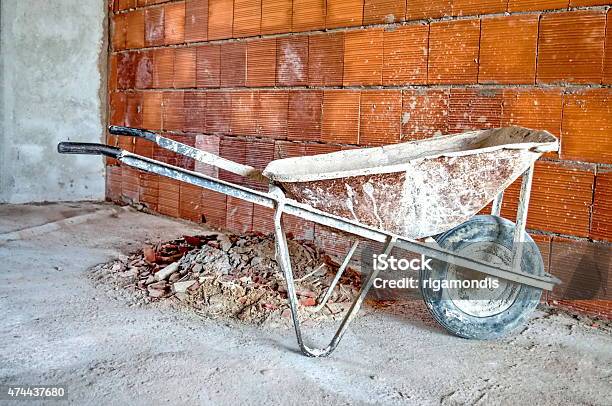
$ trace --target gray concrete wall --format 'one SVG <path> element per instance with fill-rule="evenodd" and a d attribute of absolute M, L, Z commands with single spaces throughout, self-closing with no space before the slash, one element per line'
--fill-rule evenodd
<path fill-rule="evenodd" d="M 104 165 L 101 157 L 69 155 L 59 155 L 56 151 L 56 144 L 61 140 L 101 142 L 104 133 L 105 111 L 106 31 L 106 9 L 104 0 L 1 0 L 0 84 L 0 202 L 20 203 L 25 202 L 89 200 L 104 199 Z"/>

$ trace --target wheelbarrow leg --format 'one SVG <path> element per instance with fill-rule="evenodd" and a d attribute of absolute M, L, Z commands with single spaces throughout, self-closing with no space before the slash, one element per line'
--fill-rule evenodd
<path fill-rule="evenodd" d="M 532 163 L 528 170 L 523 173 L 516 220 L 516 225 L 513 237 L 512 269 L 520 271 L 523 249 L 523 245 L 525 240 L 524 236 L 526 227 L 526 223 L 532 183 L 534 168 L 534 164 Z"/>
<path fill-rule="evenodd" d="M 491 215 L 500 217 L 500 215 L 503 199 L 504 193 L 503 189 L 495 198 L 492 203 L 491 214 Z"/>
<path fill-rule="evenodd" d="M 331 296 L 333 291 L 347 267 L 351 259 L 359 244 L 359 240 L 356 240 L 353 244 L 350 249 L 338 270 L 332 282 L 326 292 L 323 298 L 318 302 L 317 306 L 314 310 L 314 312 L 318 312 L 324 307 Z"/>
<path fill-rule="evenodd" d="M 283 202 L 277 202 L 274 218 L 274 228 L 275 232 L 277 261 L 284 274 L 287 285 L 287 291 L 288 299 L 297 340 L 301 351 L 305 355 L 311 357 L 322 357 L 330 355 L 336 348 L 351 322 L 355 317 L 360 308 L 362 303 L 378 274 L 378 270 L 374 269 L 366 281 L 363 283 L 359 293 L 353 302 L 329 344 L 325 347 L 321 348 L 312 348 L 305 345 L 302 336 L 298 310 L 298 303 L 286 237 L 282 227 Z M 396 239 L 395 237 L 389 237 L 385 247 L 384 253 L 388 254 L 394 246 Z"/>

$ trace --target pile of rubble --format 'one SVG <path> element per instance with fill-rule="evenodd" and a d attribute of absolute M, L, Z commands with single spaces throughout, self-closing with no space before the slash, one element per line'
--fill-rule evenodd
<path fill-rule="evenodd" d="M 290 318 L 284 277 L 276 262 L 274 238 L 260 234 L 236 235 L 216 234 L 203 236 L 189 236 L 179 239 L 149 246 L 125 258 L 97 266 L 93 271 L 94 279 L 112 283 L 137 292 L 140 302 L 147 303 L 169 300 L 188 306 L 201 315 L 214 318 L 229 318 L 257 324 L 286 324 Z M 360 284 L 359 274 L 351 269 L 347 269 L 326 305 L 318 311 L 313 311 L 328 289 L 339 265 L 322 252 L 312 242 L 288 239 L 301 316 L 306 321 L 320 321 L 339 318 L 357 294 Z"/>

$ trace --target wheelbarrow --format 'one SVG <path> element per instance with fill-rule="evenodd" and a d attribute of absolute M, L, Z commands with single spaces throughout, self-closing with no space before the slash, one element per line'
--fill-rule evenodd
<path fill-rule="evenodd" d="M 361 288 L 327 347 L 315 348 L 306 345 L 302 336 L 294 278 L 282 218 L 285 213 L 353 235 L 355 239 L 317 309 L 321 308 L 328 299 L 355 252 L 361 238 L 385 244 L 383 254 L 389 254 L 394 247 L 435 260 L 436 265 L 421 272 L 420 278 L 441 281 L 465 278 L 466 273 L 499 280 L 498 288 L 486 292 L 452 288 L 435 289 L 420 286 L 424 300 L 433 317 L 446 329 L 460 337 L 482 339 L 499 337 L 520 325 L 538 304 L 542 290 L 551 290 L 559 280 L 545 273 L 540 252 L 525 229 L 535 161 L 544 153 L 558 150 L 558 140 L 548 132 L 515 127 L 476 131 L 372 148 L 347 150 L 321 155 L 281 159 L 270 162 L 263 171 L 237 163 L 144 130 L 126 127 L 110 126 L 110 134 L 143 138 L 163 148 L 248 178 L 269 182 L 269 191 L 258 191 L 102 144 L 63 142 L 58 145 L 59 153 L 106 155 L 128 166 L 174 179 L 274 209 L 274 228 L 277 261 L 286 279 L 288 300 L 298 344 L 302 353 L 311 357 L 327 356 L 335 350 L 379 274 L 376 268 L 364 278 Z M 522 175 L 516 224 L 499 216 L 505 189 Z M 492 201 L 491 215 L 476 215 Z"/>

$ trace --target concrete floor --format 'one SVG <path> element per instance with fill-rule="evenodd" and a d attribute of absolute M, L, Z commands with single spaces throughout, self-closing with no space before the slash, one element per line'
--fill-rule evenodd
<path fill-rule="evenodd" d="M 587 319 L 579 320 L 567 315 L 538 311 L 524 329 L 503 340 L 486 342 L 470 341 L 450 336 L 434 323 L 421 302 L 379 309 L 366 308 L 363 317 L 358 318 L 336 352 L 328 359 L 309 359 L 297 353 L 293 330 L 270 330 L 201 319 L 188 312 L 161 306 L 136 306 L 121 292 L 110 292 L 94 285 L 87 276 L 87 268 L 137 248 L 147 239 L 158 240 L 200 231 L 195 225 L 102 204 L 61 204 L 37 206 L 0 205 L 0 384 L 65 384 L 71 404 L 188 404 L 210 402 L 225 404 L 281 403 L 286 404 L 501 404 L 612 404 L 612 335 L 609 326 L 597 327 Z M 314 341 L 321 342 L 332 333 L 332 326 L 309 332 Z M 40 225 L 77 215 L 54 227 Z"/>

